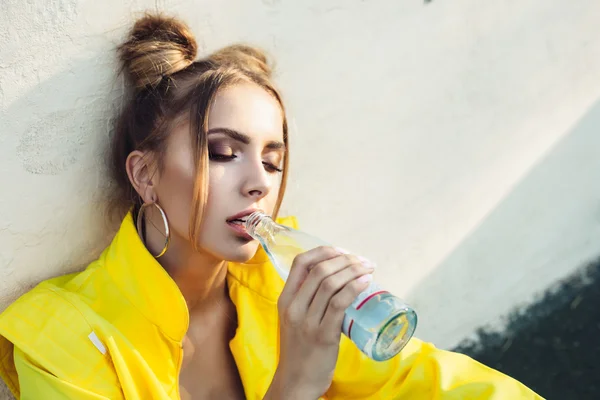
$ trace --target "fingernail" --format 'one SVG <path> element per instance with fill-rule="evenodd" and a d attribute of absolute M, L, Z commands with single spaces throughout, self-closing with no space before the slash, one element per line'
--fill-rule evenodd
<path fill-rule="evenodd" d="M 362 276 L 356 279 L 360 283 L 365 283 L 369 282 L 373 280 L 373 278 L 372 274 L 367 274 Z"/>
<path fill-rule="evenodd" d="M 350 252 L 342 248 L 336 247 L 335 246 L 335 250 L 341 254 L 350 254 Z"/>
<path fill-rule="evenodd" d="M 357 256 L 357 257 L 365 267 L 371 268 L 375 268 L 376 266 L 372 261 L 366 258 L 361 256 Z"/>

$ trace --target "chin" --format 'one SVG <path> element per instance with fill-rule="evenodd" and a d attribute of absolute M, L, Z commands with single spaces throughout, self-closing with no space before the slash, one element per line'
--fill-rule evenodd
<path fill-rule="evenodd" d="M 241 263 L 245 263 L 252 259 L 256 253 L 260 243 L 254 240 L 253 241 L 230 248 L 225 253 L 224 259 L 231 262 Z"/>

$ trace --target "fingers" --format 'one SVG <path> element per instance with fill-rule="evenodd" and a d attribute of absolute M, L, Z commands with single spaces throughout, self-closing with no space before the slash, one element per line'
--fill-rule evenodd
<path fill-rule="evenodd" d="M 341 333 L 341 327 L 345 311 L 362 291 L 367 288 L 374 268 L 374 264 L 362 257 L 353 256 L 340 249 L 328 247 L 319 247 L 297 256 L 294 261 L 288 279 L 278 302 L 280 316 L 286 324 L 312 332 L 321 332 L 325 335 L 331 335 L 332 340 Z"/>
<path fill-rule="evenodd" d="M 358 258 L 345 256 L 347 265 L 336 272 L 328 275 L 323 279 L 321 279 L 317 289 L 310 289 L 316 291 L 308 310 L 307 314 L 312 323 L 319 325 L 321 322 L 330 303 L 336 294 L 341 291 L 350 283 L 356 279 L 366 275 L 372 273 L 374 269 L 372 265 L 358 261 Z M 310 276 L 300 290 L 299 294 L 304 290 L 305 285 L 312 284 Z M 339 258 L 345 257 L 341 255 Z M 318 265 L 315 270 L 320 266 Z"/>
<path fill-rule="evenodd" d="M 346 284 L 343 289 L 334 295 L 330 300 L 321 322 L 321 331 L 323 332 L 336 333 L 336 338 L 332 339 L 339 339 L 339 334 L 341 333 L 341 329 L 346 309 L 349 307 L 359 294 L 369 286 L 372 275 L 367 275 L 353 280 Z"/>
<path fill-rule="evenodd" d="M 329 280 L 331 276 L 353 264 L 357 264 L 360 265 L 360 261 L 356 257 L 349 255 L 339 255 L 336 257 L 328 260 L 322 261 L 312 266 L 306 278 L 300 287 L 294 299 L 294 302 L 298 303 L 298 306 L 305 311 L 307 311 L 320 286 L 325 280 Z"/>
<path fill-rule="evenodd" d="M 331 247 L 321 246 L 298 255 L 294 260 L 287 280 L 279 299 L 279 303 L 286 308 L 291 302 L 297 292 L 307 277 L 312 266 L 321 262 L 332 259 L 340 255 L 341 252 Z"/>

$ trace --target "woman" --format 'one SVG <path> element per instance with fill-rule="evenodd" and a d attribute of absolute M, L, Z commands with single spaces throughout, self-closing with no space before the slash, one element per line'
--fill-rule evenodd
<path fill-rule="evenodd" d="M 374 266 L 367 260 L 328 246 L 312 250 L 296 257 L 289 280 L 283 284 L 256 243 L 240 231 L 239 220 L 258 208 L 275 217 L 284 194 L 289 152 L 285 111 L 264 55 L 254 48 L 232 45 L 196 62 L 197 44 L 185 25 L 175 19 L 149 15 L 138 21 L 118 53 L 130 85 L 130 99 L 119 118 L 113 144 L 114 180 L 120 185 L 121 204 L 129 209 L 111 245 L 83 272 L 45 281 L 18 300 L 0 316 L 0 373 L 18 399 L 316 399 L 321 397 L 329 399 L 529 399 L 540 398 L 523 385 L 462 355 L 436 349 L 414 338 L 400 354 L 387 362 L 371 361 L 340 333 L 344 310 L 369 283 Z M 278 221 L 296 226 L 292 217 Z"/>

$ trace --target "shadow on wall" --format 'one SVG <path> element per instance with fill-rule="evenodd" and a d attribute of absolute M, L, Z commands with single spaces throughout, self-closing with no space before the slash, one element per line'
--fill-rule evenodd
<path fill-rule="evenodd" d="M 509 322 L 506 329 L 501 332 L 480 329 L 475 340 L 464 341 L 455 351 L 464 353 L 489 366 L 505 373 L 525 383 L 534 390 L 548 398 L 563 399 L 600 399 L 600 386 L 597 363 L 600 356 L 600 267 L 600 260 L 597 261 L 546 293 L 539 301 L 523 310 L 517 310 L 509 315 Z"/>
<path fill-rule="evenodd" d="M 95 57 L 68 61 L 67 69 L 37 84 L 29 91 L 0 111 L 2 129 L 11 134 L 3 143 L 3 162 L 0 166 L 0 174 L 7 176 L 12 191 L 0 200 L 4 210 L 14 210 L 0 221 L 0 238 L 5 249 L 0 256 L 0 311 L 18 296 L 42 280 L 79 269 L 99 254 L 106 244 L 114 227 L 104 210 L 109 189 L 105 164 L 107 144 L 115 109 L 121 95 L 120 83 L 115 78 L 115 68 L 110 55 L 115 52 L 108 46 L 104 49 L 94 48 Z M 44 66 L 39 64 L 36 70 L 43 70 Z"/>
<path fill-rule="evenodd" d="M 600 255 L 600 187 L 598 183 L 600 176 L 600 99 L 588 111 L 577 124 L 513 189 L 510 193 L 479 225 L 410 295 L 411 302 L 420 313 L 420 332 L 416 335 L 428 340 L 427 335 L 439 331 L 448 332 L 447 342 L 440 343 L 441 347 L 452 347 L 483 326 L 496 323 L 503 317 L 515 312 L 515 305 L 530 303 L 544 291 Z M 553 370 L 569 371 L 572 367 L 566 358 L 557 356 L 554 360 Z M 549 360 L 541 358 L 538 362 L 540 371 Z M 596 329 L 595 339 L 600 352 L 600 337 Z M 578 381 L 566 379 L 567 386 L 576 385 Z M 514 376 L 527 384 L 527 377 Z M 500 330 L 505 327 L 496 325 L 489 329 Z M 540 393 L 548 397 L 552 393 Z M 563 321 L 565 325 L 574 321 Z"/>
<path fill-rule="evenodd" d="M 109 188 L 105 164 L 108 139 L 112 128 L 112 120 L 122 92 L 111 56 L 115 50 L 107 46 L 103 49 L 94 48 L 94 57 L 69 61 L 67 69 L 37 84 L 29 91 L 0 111 L 0 121 L 3 131 L 11 134 L 3 142 L 4 159 L 0 169 L 0 175 L 8 177 L 12 191 L 0 199 L 0 204 L 13 211 L 0 221 L 0 237 L 4 251 L 0 252 L 0 312 L 20 295 L 44 279 L 82 269 L 101 252 L 113 235 L 115 222 L 105 210 Z M 11 399 L 8 389 L 0 381 L 0 399 Z"/>

